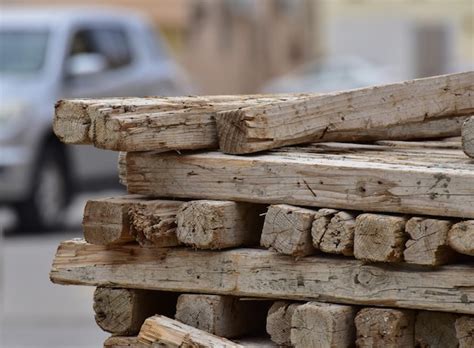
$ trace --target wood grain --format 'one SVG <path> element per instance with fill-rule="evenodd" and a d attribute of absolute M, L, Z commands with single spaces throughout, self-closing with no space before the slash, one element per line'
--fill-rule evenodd
<path fill-rule="evenodd" d="M 295 309 L 302 304 L 288 301 L 276 301 L 270 308 L 268 312 L 266 324 L 266 330 L 270 337 L 272 341 L 281 346 L 291 346 L 291 322 Z"/>
<path fill-rule="evenodd" d="M 461 73 L 407 81 L 388 85 L 371 87 L 317 96 L 310 96 L 298 101 L 291 101 L 274 104 L 252 106 L 235 110 L 218 113 L 216 117 L 220 148 L 222 152 L 237 154 L 250 153 L 284 146 L 318 141 L 327 134 L 333 134 L 333 141 L 341 141 L 336 134 L 347 132 L 368 132 L 373 128 L 378 129 L 390 126 L 398 126 L 451 116 L 468 115 L 474 113 L 474 72 Z M 411 138 L 417 139 L 416 126 Z M 355 136 L 353 141 L 360 141 Z"/>
<path fill-rule="evenodd" d="M 462 141 L 464 152 L 469 156 L 473 158 L 474 158 L 474 116 L 466 120 L 462 127 Z"/>
<path fill-rule="evenodd" d="M 466 220 L 453 225 L 448 234 L 448 242 L 450 247 L 459 253 L 474 256 L 474 220 Z"/>
<path fill-rule="evenodd" d="M 399 264 L 366 264 L 357 260 L 316 256 L 296 259 L 265 250 L 251 249 L 233 249 L 225 251 L 196 251 L 178 248 L 142 248 L 137 245 L 128 245 L 109 247 L 88 244 L 83 241 L 75 240 L 61 243 L 56 254 L 50 275 L 54 283 L 99 286 L 103 285 L 168 291 L 206 293 L 226 295 L 282 299 L 307 300 L 353 304 L 434 310 L 474 314 L 474 269 L 471 264 L 442 266 L 435 269 L 429 269 Z"/>

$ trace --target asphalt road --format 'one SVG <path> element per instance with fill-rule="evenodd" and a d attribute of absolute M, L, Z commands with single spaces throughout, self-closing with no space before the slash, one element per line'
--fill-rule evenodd
<path fill-rule="evenodd" d="M 49 280 L 49 272 L 54 254 L 60 241 L 82 236 L 80 225 L 83 206 L 87 196 L 77 198 L 67 215 L 68 225 L 66 232 L 42 234 L 35 233 L 27 235 L 23 234 L 4 237 L 0 233 L 0 292 L 1 304 L 0 347 L 9 348 L 24 347 L 47 348 L 91 348 L 102 347 L 102 343 L 109 336 L 95 324 L 92 303 L 93 288 L 76 286 L 64 286 L 52 284 Z M 13 223 L 11 215 L 8 211 L 0 211 L 0 227 Z M 108 196 L 111 192 L 100 195 Z"/>

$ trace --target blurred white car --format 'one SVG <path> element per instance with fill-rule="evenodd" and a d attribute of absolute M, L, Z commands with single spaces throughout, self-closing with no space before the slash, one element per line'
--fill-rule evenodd
<path fill-rule="evenodd" d="M 94 149 L 90 146 L 65 146 L 58 141 L 51 129 L 55 102 L 62 98 L 122 96 L 167 95 L 186 94 L 190 92 L 184 75 L 167 53 L 159 37 L 146 21 L 133 14 L 107 10 L 79 9 L 59 9 L 42 10 L 10 9 L 2 8 L 0 12 L 0 203 L 14 207 L 18 213 L 22 228 L 39 230 L 54 227 L 60 222 L 61 214 L 74 192 L 85 186 L 92 188 L 96 183 L 117 184 L 116 153 Z"/>
<path fill-rule="evenodd" d="M 338 58 L 328 58 L 321 61 L 317 61 L 306 64 L 293 72 L 276 78 L 269 81 L 262 89 L 262 93 L 297 93 L 318 92 L 322 93 L 338 91 L 394 82 L 397 80 L 390 74 L 388 69 L 373 65 L 364 60 L 357 57 L 340 57 Z"/>

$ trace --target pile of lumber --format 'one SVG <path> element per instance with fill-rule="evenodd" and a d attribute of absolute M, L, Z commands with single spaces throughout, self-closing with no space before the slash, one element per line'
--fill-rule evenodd
<path fill-rule="evenodd" d="M 65 241 L 58 248 L 50 275 L 54 283 L 95 286 L 94 307 L 96 323 L 112 335 L 103 345 L 109 347 L 197 346 L 202 347 L 260 347 L 283 346 L 308 347 L 474 347 L 474 116 L 474 71 L 329 94 L 125 98 L 64 100 L 57 103 L 54 130 L 64 143 L 91 144 L 99 148 L 119 151 L 119 175 L 129 194 L 124 196 L 90 200 L 85 207 L 83 225 L 85 239 Z"/>

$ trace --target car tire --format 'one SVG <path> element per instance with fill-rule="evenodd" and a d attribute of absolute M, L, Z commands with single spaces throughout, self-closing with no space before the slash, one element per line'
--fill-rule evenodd
<path fill-rule="evenodd" d="M 66 155 L 62 146 L 54 143 L 46 145 L 37 162 L 33 175 L 31 190 L 28 199 L 17 205 L 17 213 L 20 231 L 33 232 L 56 230 L 62 226 L 64 222 L 64 214 L 71 197 L 69 179 L 66 162 Z"/>

